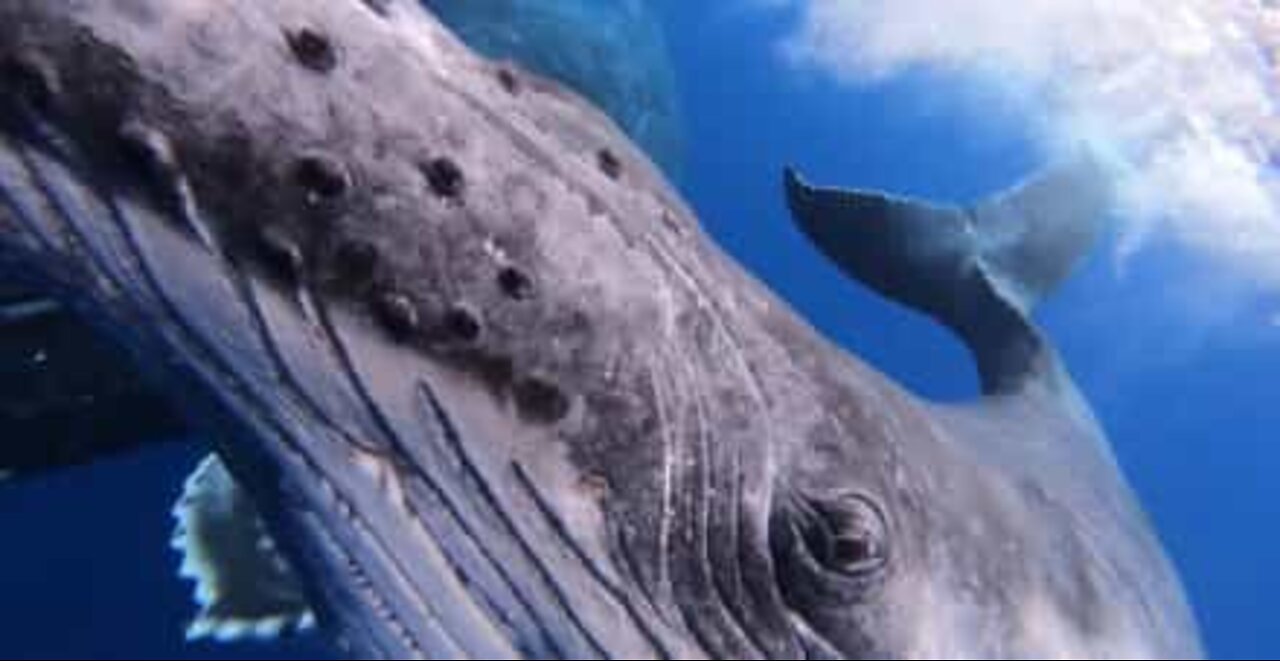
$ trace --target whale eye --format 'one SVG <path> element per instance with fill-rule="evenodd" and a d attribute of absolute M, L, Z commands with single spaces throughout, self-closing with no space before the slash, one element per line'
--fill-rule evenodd
<path fill-rule="evenodd" d="M 831 572 L 852 577 L 863 577 L 884 567 L 889 560 L 888 527 L 883 511 L 875 502 L 862 495 L 845 495 L 834 499 L 811 503 L 817 519 L 810 527 L 806 539 L 812 556 Z"/>

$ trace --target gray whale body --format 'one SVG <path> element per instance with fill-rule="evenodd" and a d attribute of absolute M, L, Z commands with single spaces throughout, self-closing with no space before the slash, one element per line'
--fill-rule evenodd
<path fill-rule="evenodd" d="M 570 86 L 598 105 L 672 177 L 678 179 L 682 166 L 682 130 L 676 86 L 663 35 L 649 3 L 638 0 L 422 0 L 470 46 L 495 59 Z M 90 461 L 112 448 L 124 452 L 137 445 L 190 437 L 181 417 L 139 377 L 134 366 L 53 302 L 9 281 L 0 292 L 0 426 L 17 436 L 46 438 L 45 444 L 29 446 L 9 457 L 10 471 L 29 472 L 43 467 Z M 80 440 L 91 433 L 99 437 L 90 450 Z"/>
<path fill-rule="evenodd" d="M 926 402 L 824 338 L 712 243 L 657 166 L 597 108 L 570 90 L 477 55 L 417 3 L 380 0 L 125 0 L 109 2 L 10 0 L 0 5 L 0 280 L 53 299 L 133 360 L 149 382 L 217 451 L 189 482 L 178 509 L 186 572 L 201 582 L 201 633 L 231 639 L 317 626 L 352 659 L 1202 659 L 1204 653 L 1178 578 L 1067 369 L 1030 316 L 1089 248 L 1110 203 L 1106 172 L 1085 154 L 967 208 L 819 186 L 788 170 L 783 188 L 800 228 L 851 277 L 951 328 L 970 346 L 983 377 L 984 395 L 961 406 Z M 123 449 L 90 434 L 53 439 L 4 434 L 0 466 L 31 478 L 60 465 Z M 46 311 L 17 299 L 5 308 L 12 320 L 38 320 Z"/>

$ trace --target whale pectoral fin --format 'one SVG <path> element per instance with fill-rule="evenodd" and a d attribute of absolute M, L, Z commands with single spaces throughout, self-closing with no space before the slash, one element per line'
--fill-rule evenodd
<path fill-rule="evenodd" d="M 1050 168 L 1013 188 L 969 208 L 940 206 L 876 192 L 819 188 L 808 183 L 789 168 L 784 179 L 788 203 L 799 226 L 827 256 L 847 274 L 889 298 L 926 313 L 957 332 L 974 353 L 987 395 L 1014 391 L 1034 379 L 1057 379 L 1063 375 L 1055 355 L 1031 322 L 1030 314 L 1039 301 L 1066 279 L 1099 238 L 1111 201 L 1110 181 L 1102 165 L 1089 156 Z"/>
<path fill-rule="evenodd" d="M 296 575 L 274 545 L 247 494 L 243 493 L 223 464 L 216 456 L 209 456 L 188 480 L 184 492 L 174 511 L 177 524 L 172 545 L 183 555 L 181 575 L 196 582 L 195 599 L 200 610 L 186 633 L 189 639 L 211 639 L 226 642 L 248 639 L 267 639 L 314 628 L 314 618 Z"/>
<path fill-rule="evenodd" d="M 1079 263 L 1099 241 L 1114 200 L 1111 178 L 1101 164 L 1088 156 L 1045 169 L 1013 189 L 983 201 L 973 208 L 972 216 L 981 256 L 989 274 L 1004 296 L 1028 316 L 1042 299 L 1069 277 Z"/>
<path fill-rule="evenodd" d="M 108 456 L 180 438 L 184 425 L 165 400 L 146 385 L 125 353 L 99 337 L 97 333 L 53 299 L 11 283 L 0 283 L 0 475 L 32 476 L 74 465 L 90 463 Z"/>
<path fill-rule="evenodd" d="M 822 252 L 848 275 L 893 300 L 931 315 L 946 323 L 959 314 L 954 308 L 959 299 L 950 292 L 961 286 L 966 263 L 962 256 L 973 252 L 974 246 L 963 210 L 885 194 L 881 192 L 817 187 L 808 183 L 792 168 L 786 171 L 787 200 L 797 224 Z"/>

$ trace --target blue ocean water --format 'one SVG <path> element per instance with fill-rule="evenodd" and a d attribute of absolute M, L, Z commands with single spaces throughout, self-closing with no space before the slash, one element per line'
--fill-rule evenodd
<path fill-rule="evenodd" d="M 781 30 L 777 14 L 738 11 L 729 4 L 665 1 L 660 7 L 667 26 L 686 123 L 683 188 L 720 244 L 824 331 L 872 363 L 923 393 L 948 400 L 970 396 L 976 387 L 971 365 L 957 342 L 926 320 L 887 304 L 844 280 L 790 225 L 778 187 L 782 165 L 794 162 L 819 181 L 882 188 L 940 199 L 967 200 L 1010 184 L 1036 165 L 1038 157 L 1016 122 L 989 121 L 1006 113 L 923 75 L 872 87 L 840 87 L 789 66 L 773 47 Z M 1280 657 L 1274 631 L 1273 596 L 1280 593 L 1280 573 L 1274 572 L 1280 446 L 1273 447 L 1280 417 L 1272 385 L 1280 373 L 1280 329 L 1272 323 L 1280 301 L 1169 245 L 1155 245 L 1120 269 L 1105 246 L 1041 315 L 1109 431 L 1120 455 L 1186 579 L 1215 659 Z M 9 658 L 231 659 L 314 658 L 327 650 L 316 640 L 222 646 L 182 642 L 191 588 L 174 577 L 176 562 L 168 547 L 169 507 L 200 450 L 182 445 L 8 488 L 0 499 L 0 520 L 7 524 L 0 549 L 0 654 Z"/>

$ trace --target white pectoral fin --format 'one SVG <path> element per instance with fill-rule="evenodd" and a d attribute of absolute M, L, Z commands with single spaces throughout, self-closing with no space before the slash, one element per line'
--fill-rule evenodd
<path fill-rule="evenodd" d="M 180 575 L 195 582 L 195 598 L 199 611 L 187 631 L 188 640 L 211 639 L 224 642 L 252 639 L 268 639 L 313 628 L 316 621 L 294 572 L 276 548 L 252 503 L 217 457 L 211 456 L 203 461 L 187 482 L 182 496 L 174 509 L 176 525 L 172 546 L 183 555 Z"/>

